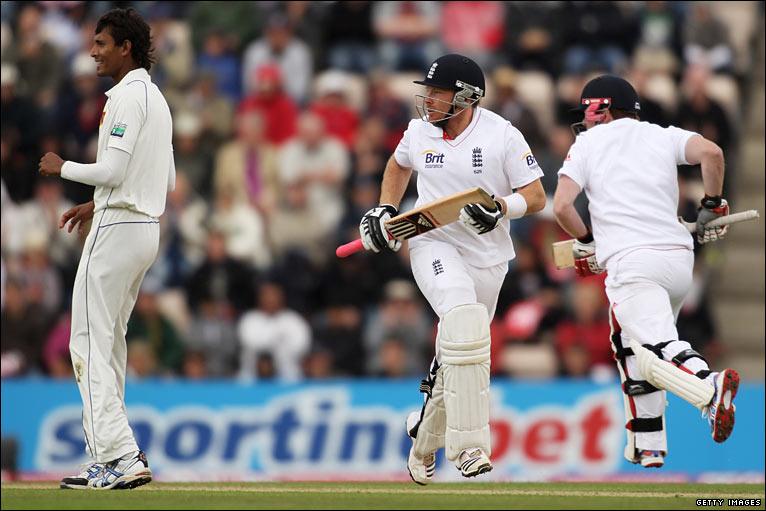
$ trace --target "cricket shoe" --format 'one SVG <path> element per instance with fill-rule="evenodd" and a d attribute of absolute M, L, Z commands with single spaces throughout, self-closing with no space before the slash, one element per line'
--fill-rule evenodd
<path fill-rule="evenodd" d="M 493 468 L 489 459 L 482 449 L 477 447 L 469 449 L 463 450 L 458 458 L 458 467 L 464 477 L 474 477 L 481 474 L 489 472 Z"/>
<path fill-rule="evenodd" d="M 132 489 L 148 483 L 152 480 L 152 473 L 148 466 L 148 462 L 143 451 L 134 452 L 108 463 L 104 464 L 101 474 L 90 483 L 92 488 L 97 489 Z"/>
<path fill-rule="evenodd" d="M 640 459 L 640 463 L 643 467 L 650 468 L 661 468 L 664 464 L 664 456 L 662 451 L 656 450 L 642 450 L 639 454 Z"/>
<path fill-rule="evenodd" d="M 92 463 L 87 465 L 86 465 L 81 473 L 75 476 L 63 478 L 60 483 L 60 489 L 87 489 L 91 488 L 91 483 L 100 476 L 104 468 L 104 463 Z"/>
<path fill-rule="evenodd" d="M 715 442 L 721 443 L 728 439 L 733 429 L 735 421 L 735 412 L 736 408 L 733 402 L 737 392 L 740 380 L 739 374 L 734 369 L 725 369 L 713 377 L 714 389 L 714 394 L 710 405 L 703 409 L 703 416 L 706 416 L 712 432 L 712 437 Z"/>
<path fill-rule="evenodd" d="M 411 436 L 413 444 L 409 452 L 407 464 L 408 471 L 411 478 L 416 484 L 423 485 L 430 483 L 435 472 L 436 460 L 436 453 L 432 452 L 421 458 L 416 455 L 414 449 L 415 438 Z M 406 425 L 408 436 L 413 429 L 415 425 L 419 422 L 420 412 L 413 412 L 407 417 Z"/>

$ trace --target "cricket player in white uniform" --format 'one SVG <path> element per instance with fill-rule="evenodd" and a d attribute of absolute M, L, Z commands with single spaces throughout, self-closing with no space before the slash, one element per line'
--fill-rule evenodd
<path fill-rule="evenodd" d="M 157 255 L 160 231 L 158 218 L 164 211 L 167 192 L 175 187 L 175 171 L 172 150 L 172 121 L 167 103 L 147 72 L 152 65 L 150 28 L 133 9 L 114 9 L 101 17 L 97 24 L 91 55 L 96 60 L 98 76 L 111 76 L 116 84 L 106 93 L 108 98 L 99 129 L 97 160 L 93 165 L 62 160 L 57 154 L 47 153 L 40 161 L 40 173 L 47 175 L 60 174 L 63 178 L 95 186 L 94 201 L 73 208 L 62 216 L 59 226 L 84 232 L 87 222 L 92 221 L 78 269 L 73 292 L 70 349 L 75 375 L 83 402 L 83 422 L 87 451 L 93 461 L 81 474 L 61 480 L 61 487 L 76 489 L 128 489 L 151 482 L 151 474 L 145 454 L 139 449 L 128 421 L 124 399 L 127 352 L 125 336 L 128 321 L 144 276 Z"/>
<path fill-rule="evenodd" d="M 727 202 L 721 197 L 725 160 L 720 148 L 700 135 L 674 127 L 665 128 L 638 120 L 640 104 L 637 94 L 628 82 L 616 76 L 604 75 L 591 80 L 583 89 L 580 108 L 584 113 L 584 122 L 572 126 L 579 132 L 560 171 L 554 202 L 554 212 L 561 227 L 577 239 L 573 248 L 577 273 L 582 277 L 607 271 L 606 290 L 611 305 L 612 341 L 624 392 L 628 440 L 624 456 L 630 461 L 648 467 L 661 467 L 668 452 L 664 419 L 665 391 L 670 391 L 699 408 L 708 419 L 716 442 L 725 442 L 734 427 L 734 401 L 740 376 L 732 368 L 712 373 L 705 359 L 685 341 L 678 339 L 675 321 L 691 285 L 694 260 L 692 237 L 677 217 L 679 195 L 677 164 L 700 164 L 705 192 L 697 220 L 697 240 L 702 243 L 722 238 L 727 228 L 706 227 L 707 222 L 729 213 Z M 582 190 L 588 197 L 593 232 L 586 227 L 573 205 L 574 200 Z"/>
<path fill-rule="evenodd" d="M 447 458 L 457 465 L 463 476 L 472 477 L 491 470 L 489 418 L 490 323 L 510 260 L 515 256 L 509 232 L 509 220 L 542 210 L 546 198 L 540 180 L 542 173 L 521 133 L 502 117 L 477 105 L 485 90 L 484 75 L 476 62 L 461 55 L 449 54 L 434 60 L 424 80 L 414 82 L 425 86 L 425 95 L 415 95 L 416 105 L 420 118 L 412 120 L 386 167 L 381 188 L 380 205 L 367 212 L 360 222 L 360 232 L 365 250 L 399 250 L 402 242 L 388 237 L 383 222 L 396 215 L 413 170 L 417 171 L 417 206 L 474 187 L 480 186 L 495 196 L 495 208 L 488 209 L 478 204 L 469 204 L 461 210 L 460 221 L 411 239 L 409 245 L 412 271 L 418 286 L 440 319 L 436 343 L 436 356 L 420 390 L 426 394 L 422 411 L 411 414 L 407 422 L 407 430 L 413 441 L 408 461 L 408 470 L 415 483 L 427 484 L 434 474 L 436 450 L 445 446 Z"/>

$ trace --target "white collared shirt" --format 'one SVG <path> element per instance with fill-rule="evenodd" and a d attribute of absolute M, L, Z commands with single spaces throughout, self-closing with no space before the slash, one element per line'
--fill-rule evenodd
<path fill-rule="evenodd" d="M 604 267 L 610 258 L 626 251 L 641 247 L 660 248 L 693 248 L 693 238 L 677 219 L 679 195 L 677 165 L 687 164 L 685 157 L 686 142 L 697 133 L 671 126 L 666 128 L 628 118 L 624 118 L 591 128 L 577 137 L 558 174 L 568 176 L 577 183 L 589 199 L 589 208 L 598 263 Z"/>
<path fill-rule="evenodd" d="M 127 73 L 120 82 L 106 92 L 108 99 L 105 105 L 99 129 L 97 162 L 101 160 L 108 147 L 118 149 L 131 155 L 125 178 L 116 188 L 97 186 L 94 193 L 95 210 L 110 208 L 125 208 L 156 218 L 164 212 L 167 193 L 175 179 L 175 171 L 172 144 L 172 121 L 169 108 L 162 94 L 145 69 L 139 68 Z"/>
<path fill-rule="evenodd" d="M 479 107 L 473 111 L 472 123 L 454 140 L 443 139 L 444 131 L 421 119 L 412 119 L 393 155 L 400 166 L 417 171 L 417 183 L 418 197 L 415 207 L 473 187 L 479 187 L 496 196 L 509 196 L 514 189 L 522 187 L 540 178 L 543 174 L 522 134 L 505 119 L 489 110 Z M 444 241 L 453 244 L 472 266 L 489 267 L 514 259 L 515 254 L 510 236 L 509 220 L 504 219 L 494 230 L 479 236 L 459 221 L 410 239 L 410 247 L 414 248 L 431 240 Z"/>

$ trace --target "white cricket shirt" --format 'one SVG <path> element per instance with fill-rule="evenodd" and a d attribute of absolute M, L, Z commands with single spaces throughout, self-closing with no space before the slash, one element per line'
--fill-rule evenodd
<path fill-rule="evenodd" d="M 443 130 L 421 119 L 412 119 L 393 155 L 400 166 L 417 171 L 417 183 L 418 197 L 415 207 L 477 186 L 496 196 L 508 196 L 515 190 L 540 178 L 543 174 L 522 134 L 505 118 L 478 106 L 473 112 L 471 123 L 459 136 L 452 140 L 445 139 Z M 513 259 L 515 255 L 509 231 L 509 219 L 502 219 L 494 230 L 482 235 L 476 234 L 459 221 L 410 239 L 410 247 L 415 248 L 433 239 L 453 244 L 469 264 L 478 267 L 490 267 Z"/>
<path fill-rule="evenodd" d="M 139 68 L 127 73 L 120 82 L 105 93 L 108 99 L 105 105 L 99 129 L 97 163 L 101 160 L 108 147 L 118 149 L 131 154 L 124 180 L 116 187 L 96 186 L 94 194 L 95 212 L 105 208 L 123 208 L 139 212 L 154 218 L 158 217 L 164 212 L 167 192 L 175 178 L 175 171 L 172 146 L 172 121 L 169 108 L 162 94 L 145 69 Z"/>
<path fill-rule="evenodd" d="M 693 248 L 693 238 L 677 218 L 679 191 L 676 165 L 688 163 L 685 158 L 686 143 L 695 133 L 671 126 L 666 128 L 628 118 L 624 118 L 589 129 L 577 137 L 558 174 L 570 177 L 584 190 L 589 200 L 589 207 L 598 263 L 604 267 L 609 258 L 626 251 L 641 247 L 658 248 Z"/>

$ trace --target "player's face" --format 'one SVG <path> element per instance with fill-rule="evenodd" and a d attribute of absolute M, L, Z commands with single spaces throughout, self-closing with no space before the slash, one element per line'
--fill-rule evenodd
<path fill-rule="evenodd" d="M 90 54 L 97 63 L 96 73 L 98 77 L 114 76 L 119 72 L 122 66 L 124 55 L 129 44 L 126 40 L 121 46 L 116 45 L 114 40 L 109 32 L 108 28 L 98 33 L 94 37 L 94 41 Z"/>
<path fill-rule="evenodd" d="M 450 111 L 455 92 L 447 89 L 432 87 L 426 87 L 424 105 L 430 122 L 436 122 L 442 119 L 450 113 Z"/>

